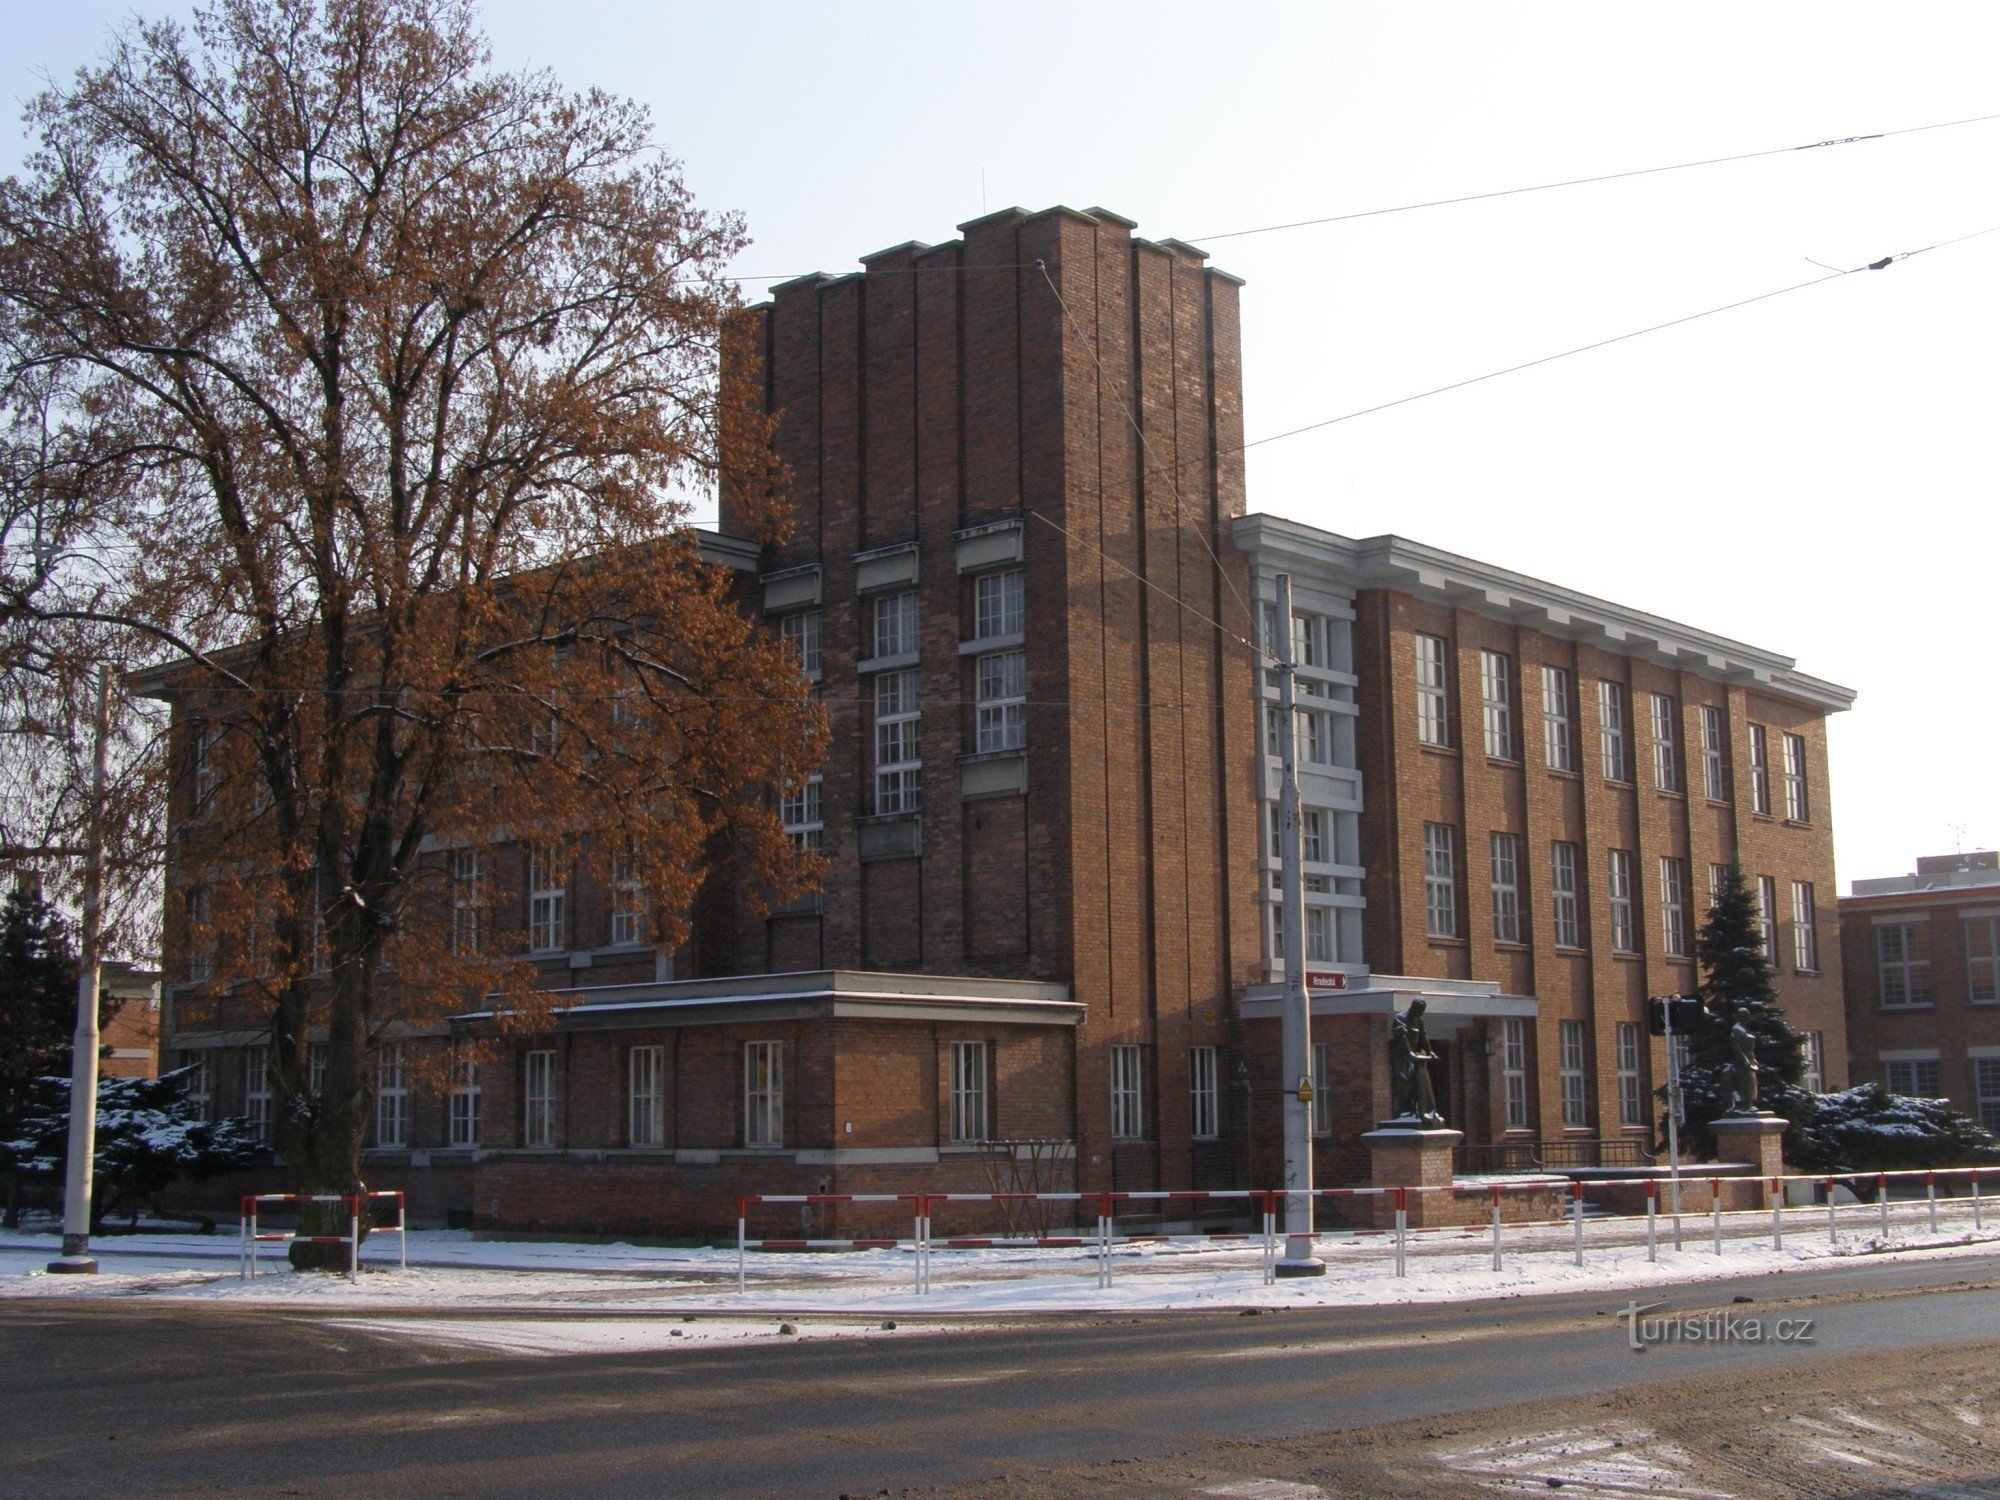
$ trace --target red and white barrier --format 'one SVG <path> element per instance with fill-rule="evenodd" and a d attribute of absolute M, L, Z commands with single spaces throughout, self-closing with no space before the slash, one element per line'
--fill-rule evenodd
<path fill-rule="evenodd" d="M 738 1292 L 747 1288 L 747 1252 L 752 1249 L 778 1250 L 908 1248 L 913 1252 L 913 1286 L 919 1296 L 931 1290 L 932 1257 L 936 1250 L 1071 1248 L 1087 1251 L 1095 1261 L 1099 1288 L 1112 1286 L 1113 1246 L 1151 1243 L 1258 1243 L 1263 1284 L 1273 1284 L 1279 1247 L 1278 1212 L 1286 1198 L 1308 1195 L 1316 1199 L 1383 1197 L 1393 1200 L 1395 1276 L 1407 1275 L 1407 1248 L 1413 1233 L 1407 1218 L 1411 1196 L 1480 1194 L 1490 1198 L 1491 1265 L 1496 1272 L 1503 1268 L 1503 1201 L 1510 1195 L 1551 1193 L 1558 1178 L 1424 1186 L 1359 1186 L 1286 1191 L 1249 1189 L 1168 1191 L 749 1195 L 738 1201 Z M 1876 1186 L 1881 1234 L 1890 1233 L 1890 1185 L 1897 1180 L 1924 1179 L 1931 1232 L 1938 1231 L 1938 1182 L 1962 1179 L 1969 1182 L 1974 1230 L 1983 1231 L 1982 1170 L 1989 1182 L 1998 1174 L 1989 1167 L 1843 1174 L 1787 1174 L 1759 1179 L 1712 1173 L 1684 1173 L 1681 1181 L 1709 1186 L 1713 1253 L 1723 1254 L 1723 1185 L 1760 1181 L 1768 1198 L 1773 1249 L 1783 1249 L 1785 1183 L 1808 1182 L 1826 1191 L 1829 1242 L 1839 1239 L 1834 1187 L 1865 1181 Z M 750 1210 L 765 1205 L 833 1205 L 850 1203 L 900 1203 L 909 1205 L 913 1227 L 909 1238 L 749 1238 Z M 1014 1236 L 996 1235 L 937 1236 L 934 1231 L 935 1208 L 960 1203 L 1067 1203 L 1096 1222 L 1067 1235 Z M 1188 1234 L 1118 1233 L 1120 1205 L 1236 1200 L 1246 1206 L 1257 1229 Z M 1659 1176 L 1561 1181 L 1567 1211 L 1541 1224 L 1571 1222 L 1573 1264 L 1583 1266 L 1586 1246 L 1584 1207 L 1587 1191 L 1597 1188 L 1643 1188 L 1648 1260 L 1658 1259 Z M 1681 1248 L 1681 1213 L 1673 1213 L 1676 1249 Z M 1732 1217 L 1764 1210 L 1727 1210 Z M 1463 1235 L 1468 1228 L 1454 1225 L 1448 1232 Z"/>
<path fill-rule="evenodd" d="M 255 1279 L 260 1244 L 298 1242 L 344 1244 L 349 1247 L 349 1280 L 357 1282 L 363 1219 L 372 1200 L 394 1200 L 397 1218 L 394 1224 L 369 1225 L 369 1234 L 392 1234 L 398 1237 L 399 1269 L 407 1270 L 407 1222 L 405 1197 L 402 1191 L 386 1190 L 349 1195 L 275 1194 L 245 1195 L 242 1200 L 239 1230 L 239 1273 L 243 1280 Z M 347 1210 L 348 1233 L 341 1235 L 302 1235 L 293 1230 L 272 1230 L 260 1226 L 261 1205 L 343 1204 Z"/>

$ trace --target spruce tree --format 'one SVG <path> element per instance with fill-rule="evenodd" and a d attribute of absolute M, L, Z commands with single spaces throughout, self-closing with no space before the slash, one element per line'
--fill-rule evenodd
<path fill-rule="evenodd" d="M 14 1132 L 32 1107 L 37 1081 L 49 1075 L 67 1075 L 76 1013 L 74 958 L 67 930 L 58 912 L 32 890 L 16 887 L 0 908 L 0 1139 Z M 0 1163 L 0 1175 L 4 1175 L 4 1224 L 11 1228 L 19 1223 L 19 1183 L 17 1174 Z"/>
<path fill-rule="evenodd" d="M 1805 1038 L 1788 1024 L 1779 1005 L 1774 983 L 1775 969 L 1765 948 L 1755 898 L 1740 869 L 1730 866 L 1697 937 L 1697 957 L 1703 976 L 1699 990 L 1708 1018 L 1690 1040 L 1689 1064 L 1682 1077 L 1686 1116 L 1682 1140 L 1700 1155 L 1713 1155 L 1712 1120 L 1730 1111 L 1734 1089 L 1730 1036 L 1739 1020 L 1755 1038 L 1759 1072 L 1759 1107 L 1783 1115 L 1797 1127 L 1811 1118 L 1813 1096 L 1802 1088 L 1806 1059 Z"/>

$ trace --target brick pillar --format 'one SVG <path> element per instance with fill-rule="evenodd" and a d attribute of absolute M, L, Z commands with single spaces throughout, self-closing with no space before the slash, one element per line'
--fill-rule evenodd
<path fill-rule="evenodd" d="M 1721 1117 L 1713 1122 L 1711 1128 L 1715 1137 L 1718 1161 L 1752 1163 L 1758 1177 L 1766 1178 L 1783 1174 L 1782 1139 L 1788 1121 L 1774 1114 L 1760 1113 L 1755 1115 Z"/>
<path fill-rule="evenodd" d="M 1378 1187 L 1449 1188 L 1453 1181 L 1453 1149 L 1463 1140 L 1463 1132 L 1450 1128 L 1416 1129 L 1387 1126 L 1362 1134 L 1371 1154 L 1371 1184 Z M 1457 1222 L 1449 1192 L 1412 1193 L 1407 1200 L 1409 1226 Z M 1387 1197 L 1376 1199 L 1379 1222 L 1393 1223 L 1393 1205 Z"/>

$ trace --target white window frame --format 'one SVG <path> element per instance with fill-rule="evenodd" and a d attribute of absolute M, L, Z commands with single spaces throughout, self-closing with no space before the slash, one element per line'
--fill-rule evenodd
<path fill-rule="evenodd" d="M 1527 1058 L 1527 1023 L 1521 1017 L 1502 1018 L 1501 1027 L 1501 1056 L 1505 1129 L 1524 1130 L 1529 1128 L 1529 1106 Z"/>
<path fill-rule="evenodd" d="M 1936 1058 L 1905 1058 L 1884 1059 L 1883 1064 L 1885 1087 L 1892 1093 L 1908 1097 L 1927 1098 L 1944 1098 L 1941 1082 L 1940 1060 Z"/>
<path fill-rule="evenodd" d="M 1804 823 L 1810 821 L 1810 805 L 1806 769 L 1806 747 L 1804 736 L 1784 732 L 1781 739 L 1782 771 L 1787 821 Z"/>
<path fill-rule="evenodd" d="M 567 849 L 558 843 L 543 841 L 531 843 L 528 852 L 529 944 L 531 953 L 563 952 L 568 946 L 567 905 L 570 855 Z"/>
<path fill-rule="evenodd" d="M 1636 1022 L 1617 1022 L 1616 1027 L 1617 1063 L 1621 1127 L 1640 1127 L 1649 1124 L 1643 1077 L 1644 1044 L 1641 1025 Z"/>
<path fill-rule="evenodd" d="M 1550 867 L 1551 911 L 1556 947 L 1582 949 L 1578 895 L 1578 845 L 1571 841 L 1552 841 Z"/>
<path fill-rule="evenodd" d="M 269 1045 L 248 1047 L 244 1053 L 244 1114 L 256 1139 L 268 1145 L 274 1138 L 272 1110 L 271 1055 Z"/>
<path fill-rule="evenodd" d="M 1614 952 L 1632 953 L 1637 951 L 1637 932 L 1633 906 L 1633 856 L 1631 850 L 1611 849 L 1607 853 L 1611 945 Z"/>
<path fill-rule="evenodd" d="M 780 635 L 796 655 L 801 673 L 810 677 L 821 670 L 822 614 L 821 610 L 804 610 L 785 615 L 780 620 Z"/>
<path fill-rule="evenodd" d="M 803 849 L 820 852 L 823 841 L 823 778 L 816 772 L 792 791 L 780 795 L 780 819 L 785 833 Z"/>
<path fill-rule="evenodd" d="M 1874 927 L 1877 953 L 1880 1007 L 1884 1009 L 1918 1009 L 1931 1007 L 1934 1003 L 1930 977 L 1930 959 L 1917 957 L 1918 923 L 1880 923 Z"/>
<path fill-rule="evenodd" d="M 2000 914 L 1964 915 L 1961 919 L 1961 934 L 1965 954 L 1967 978 L 1967 1003 L 1973 1005 L 2000 1004 Z"/>
<path fill-rule="evenodd" d="M 628 1051 L 627 1078 L 628 1115 L 627 1124 L 627 1144 L 635 1149 L 658 1149 L 665 1145 L 666 1124 L 665 1047 L 659 1044 L 633 1045 Z"/>
<path fill-rule="evenodd" d="M 1455 938 L 1459 936 L 1456 913 L 1456 862 L 1453 824 L 1425 823 L 1424 828 L 1424 865 L 1426 936 L 1433 938 Z"/>
<path fill-rule="evenodd" d="M 1727 789 L 1725 754 L 1725 723 L 1722 709 L 1715 705 L 1701 705 L 1701 729 L 1705 796 L 1711 801 L 1727 801 Z"/>
<path fill-rule="evenodd" d="M 1491 758 L 1509 760 L 1516 758 L 1512 706 L 1513 659 L 1505 653 L 1491 650 L 1481 650 L 1482 718 L 1485 752 Z"/>
<path fill-rule="evenodd" d="M 1025 650 L 1015 649 L 983 654 L 975 658 L 975 748 L 978 753 L 1020 751 L 1026 746 L 1025 706 L 1026 702 Z"/>
<path fill-rule="evenodd" d="M 974 582 L 974 640 L 984 640 L 1025 635 L 1024 571 L 1015 568 L 978 575 Z"/>
<path fill-rule="evenodd" d="M 1110 1047 L 1110 1082 L 1111 1134 L 1114 1141 L 1136 1141 L 1145 1139 L 1143 1064 L 1143 1054 L 1140 1046 L 1133 1044 L 1115 1044 Z"/>
<path fill-rule="evenodd" d="M 1760 936 L 1767 960 L 1775 967 L 1780 963 L 1778 948 L 1777 886 L 1775 877 L 1765 875 L 1757 877 L 1755 887 L 1756 903 Z"/>
<path fill-rule="evenodd" d="M 1678 756 L 1679 745 L 1678 720 L 1679 699 L 1669 695 L 1654 693 L 1652 699 L 1653 762 L 1656 790 L 1678 794 L 1682 789 Z"/>
<path fill-rule="evenodd" d="M 460 848 L 452 852 L 452 952 L 459 956 L 477 956 L 483 951 L 488 927 L 487 882 L 490 872 L 485 851 L 477 848 Z"/>
<path fill-rule="evenodd" d="M 376 1055 L 375 1123 L 374 1143 L 377 1149 L 403 1149 L 408 1147 L 409 1094 L 404 1045 L 402 1041 L 385 1041 L 378 1044 Z"/>
<path fill-rule="evenodd" d="M 1825 1092 L 1825 1051 L 1823 1031 L 1806 1032 L 1805 1064 L 1802 1079 L 1803 1086 L 1808 1092 L 1816 1094 Z"/>
<path fill-rule="evenodd" d="M 1687 905 L 1688 879 L 1686 861 L 1677 856 L 1659 856 L 1659 874 L 1663 946 L 1666 956 L 1680 958 L 1689 957 L 1691 950 Z"/>
<path fill-rule="evenodd" d="M 556 1052 L 552 1049 L 533 1049 L 525 1053 L 523 1067 L 523 1146 L 529 1149 L 545 1149 L 554 1146 L 556 1088 Z"/>
<path fill-rule="evenodd" d="M 989 1047 L 985 1040 L 958 1040 L 949 1043 L 950 1092 L 949 1139 L 954 1144 L 972 1144 L 990 1139 Z"/>
<path fill-rule="evenodd" d="M 784 1042 L 779 1040 L 745 1042 L 743 1053 L 744 1143 L 747 1148 L 773 1149 L 783 1147 L 785 1124 L 784 1074 Z"/>
<path fill-rule="evenodd" d="M 1325 1137 L 1333 1134 L 1333 1095 L 1331 1087 L 1333 1043 L 1317 1042 L 1312 1045 L 1311 1076 L 1313 1090 L 1312 1113 L 1312 1131 L 1315 1136 Z"/>
<path fill-rule="evenodd" d="M 872 619 L 873 656 L 879 659 L 914 654 L 919 651 L 920 627 L 919 595 L 912 590 L 878 596 L 873 600 Z"/>
<path fill-rule="evenodd" d="M 1518 943 L 1522 941 L 1519 859 L 1520 838 L 1512 833 L 1496 831 L 1490 835 L 1490 874 L 1493 911 L 1494 937 L 1496 942 Z"/>
<path fill-rule="evenodd" d="M 1219 1068 L 1218 1049 L 1213 1046 L 1195 1046 L 1190 1048 L 1190 1132 L 1193 1139 L 1210 1140 L 1219 1138 Z"/>
<path fill-rule="evenodd" d="M 1338 961 L 1333 908 L 1318 904 L 1308 904 L 1305 908 L 1305 922 L 1306 958 L 1308 962 L 1329 963 Z"/>
<path fill-rule="evenodd" d="M 2000 1056 L 1980 1055 L 1972 1057 L 1975 1091 L 1975 1115 L 1981 1125 L 1990 1132 L 2000 1132 Z"/>
<path fill-rule="evenodd" d="M 1627 741 L 1629 719 L 1624 684 L 1602 679 L 1598 684 L 1599 713 L 1601 738 L 1601 767 L 1604 780 L 1615 783 L 1626 783 L 1632 780 Z"/>
<path fill-rule="evenodd" d="M 1768 816 L 1772 809 L 1767 726 L 1752 723 L 1748 727 L 1748 735 L 1753 813 Z"/>
<path fill-rule="evenodd" d="M 1544 749 L 1547 769 L 1568 772 L 1575 770 L 1571 717 L 1570 675 L 1567 669 L 1545 664 L 1541 669 L 1543 702 Z"/>
<path fill-rule="evenodd" d="M 874 809 L 877 814 L 915 813 L 919 805 L 921 761 L 920 674 L 915 668 L 877 674 L 874 685 L 875 714 L 874 729 Z"/>
<path fill-rule="evenodd" d="M 1793 881 L 1792 888 L 1794 970 L 1801 973 L 1817 973 L 1819 966 L 1815 888 L 1811 882 Z"/>
<path fill-rule="evenodd" d="M 611 876 L 611 904 L 609 918 L 609 940 L 612 947 L 638 947 L 644 944 L 645 886 L 639 877 L 637 853 L 629 847 L 614 852 Z"/>
<path fill-rule="evenodd" d="M 185 1088 L 185 1097 L 197 1120 L 211 1120 L 214 1101 L 214 1068 L 212 1055 L 207 1049 L 182 1051 L 182 1066 L 194 1070 Z"/>
<path fill-rule="evenodd" d="M 1586 1050 L 1584 1040 L 1584 1026 L 1581 1020 L 1563 1020 L 1558 1022 L 1559 1044 L 1559 1079 L 1562 1109 L 1562 1122 L 1565 1129 L 1588 1128 L 1589 1120 Z"/>
<path fill-rule="evenodd" d="M 1324 809 L 1301 807 L 1300 815 L 1301 861 L 1308 863 L 1328 863 L 1326 849 L 1326 814 Z"/>
<path fill-rule="evenodd" d="M 448 1145 L 453 1148 L 475 1148 L 479 1143 L 482 1091 L 479 1077 L 477 1052 L 470 1046 L 460 1043 L 454 1052 L 448 1108 Z"/>
<path fill-rule="evenodd" d="M 1711 862 L 1708 866 L 1708 908 L 1711 909 L 1719 904 L 1730 866 L 1726 864 Z"/>
<path fill-rule="evenodd" d="M 1419 741 L 1425 745 L 1448 747 L 1450 743 L 1450 719 L 1448 701 L 1448 646 L 1445 638 L 1425 633 L 1415 633 L 1413 637 L 1415 656 L 1415 678 Z"/>

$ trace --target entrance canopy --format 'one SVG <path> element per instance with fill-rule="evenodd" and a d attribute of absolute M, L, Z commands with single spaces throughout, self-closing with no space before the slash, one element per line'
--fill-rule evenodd
<path fill-rule="evenodd" d="M 1337 991 L 1315 990 L 1311 997 L 1311 1014 L 1315 1019 L 1357 1015 L 1387 1018 L 1420 998 L 1426 1002 L 1426 1024 L 1434 1035 L 1451 1035 L 1473 1020 L 1495 1018 L 1535 1019 L 1539 1009 L 1536 997 L 1502 994 L 1497 982 L 1398 976 L 1362 973 L 1348 976 L 1348 988 Z M 1283 986 L 1267 984 L 1247 987 L 1240 1006 L 1244 1019 L 1279 1018 L 1283 1004 Z"/>

